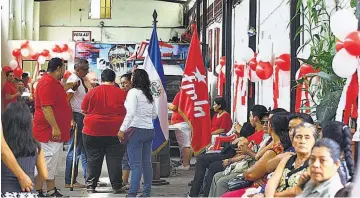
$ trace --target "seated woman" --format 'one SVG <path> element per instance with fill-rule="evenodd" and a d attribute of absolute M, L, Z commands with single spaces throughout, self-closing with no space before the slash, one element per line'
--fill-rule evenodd
<path fill-rule="evenodd" d="M 340 176 L 344 185 L 349 182 L 353 180 L 355 172 L 354 165 L 354 161 L 352 157 L 351 142 L 351 132 L 349 127 L 342 123 L 337 121 L 331 121 L 324 126 L 322 130 L 322 137 L 331 139 L 337 142 L 340 146 L 341 152 L 342 152 L 341 161 L 340 172 Z"/>
<path fill-rule="evenodd" d="M 211 126 L 211 131 L 210 131 L 212 135 L 224 135 L 228 132 L 229 132 L 232 126 L 232 124 L 231 115 L 227 112 L 225 111 L 226 105 L 226 104 L 225 100 L 221 97 L 214 99 L 214 103 L 213 108 L 216 113 L 213 117 L 212 119 Z"/>
<path fill-rule="evenodd" d="M 286 114 L 282 113 L 278 113 L 273 115 L 270 119 L 269 128 L 269 133 L 272 138 L 272 142 L 268 145 L 272 145 L 269 147 L 265 147 L 269 149 L 267 149 L 259 160 L 252 166 L 244 172 L 243 176 L 243 180 L 247 181 L 254 182 L 252 187 L 257 187 L 263 184 L 263 178 L 267 175 L 266 167 L 269 160 L 275 157 L 279 154 L 291 147 L 291 143 L 287 129 L 288 129 L 288 119 Z M 237 197 L 242 196 L 245 192 L 247 188 L 243 188 L 230 192 L 226 193 L 221 197 Z"/>
<path fill-rule="evenodd" d="M 301 174 L 307 171 L 309 166 L 308 161 L 311 154 L 311 151 L 318 137 L 316 126 L 308 123 L 302 123 L 295 128 L 294 133 L 292 144 L 295 149 L 295 155 L 289 156 L 285 158 L 280 162 L 275 171 L 267 183 L 265 193 L 265 197 L 292 197 L 296 196 L 296 187 L 298 183 L 299 178 Z"/>
<path fill-rule="evenodd" d="M 306 179 L 302 178 L 298 186 L 299 186 L 306 182 L 306 180 L 310 179 L 306 184 L 301 194 L 297 196 L 297 198 L 310 197 L 334 197 L 337 192 L 343 187 L 338 171 L 340 164 L 340 160 L 341 150 L 339 145 L 334 140 L 327 138 L 323 138 L 317 142 L 313 147 L 309 162 L 309 173 Z"/>

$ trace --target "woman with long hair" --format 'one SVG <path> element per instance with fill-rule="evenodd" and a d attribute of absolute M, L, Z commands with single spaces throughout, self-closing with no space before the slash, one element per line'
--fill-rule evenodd
<path fill-rule="evenodd" d="M 355 173 L 354 162 L 353 157 L 352 159 L 351 140 L 351 133 L 350 128 L 346 125 L 340 122 L 336 121 L 331 121 L 325 125 L 322 130 L 322 137 L 325 138 L 329 138 L 337 142 L 340 146 L 340 148 L 342 153 L 341 160 L 341 164 L 339 173 L 342 180 L 342 183 L 345 184 L 349 182 L 349 181 L 353 181 Z"/>
<path fill-rule="evenodd" d="M 24 171 L 31 179 L 35 184 L 35 167 L 37 168 L 38 178 L 44 181 L 48 177 L 48 173 L 45 161 L 45 156 L 43 151 L 40 145 L 34 138 L 32 132 L 32 116 L 27 105 L 22 102 L 17 102 L 9 104 L 2 116 L 3 134 L 6 141 L 9 147 L 12 151 L 17 161 L 20 166 Z M 10 193 L 21 192 L 22 190 L 17 178 L 2 161 L 1 168 L 1 189 L 2 193 Z"/>
<path fill-rule="evenodd" d="M 221 197 L 241 197 L 246 191 L 248 187 L 258 187 L 263 185 L 265 181 L 264 181 L 267 175 L 266 167 L 268 162 L 279 154 L 291 147 L 291 142 L 288 131 L 288 126 L 289 122 L 287 117 L 287 113 L 275 113 L 270 119 L 268 130 L 270 137 L 271 135 L 272 141 L 269 146 L 260 159 L 252 166 L 244 172 L 243 176 L 243 180 L 251 184 L 240 189 L 226 193 Z M 253 182 L 253 184 L 250 183 Z"/>
<path fill-rule="evenodd" d="M 126 100 L 125 105 L 127 112 L 123 123 L 118 134 L 120 140 L 127 142 L 127 150 L 131 171 L 130 190 L 129 188 L 128 197 L 136 197 L 138 191 L 140 187 L 141 174 L 143 174 L 144 179 L 143 190 L 143 197 L 150 197 L 152 181 L 152 166 L 151 162 L 152 144 L 155 134 L 152 121 L 157 117 L 156 109 L 154 103 L 154 99 L 150 87 L 150 82 L 149 77 L 146 71 L 141 69 L 136 69 L 133 74 L 132 79 L 132 89 L 129 90 Z"/>

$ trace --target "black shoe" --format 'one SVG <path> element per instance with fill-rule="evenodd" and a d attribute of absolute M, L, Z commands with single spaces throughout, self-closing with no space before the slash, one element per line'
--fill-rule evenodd
<path fill-rule="evenodd" d="M 48 196 L 44 195 L 44 192 L 41 190 L 36 190 L 37 196 L 38 197 L 46 197 Z"/>
<path fill-rule="evenodd" d="M 96 193 L 96 192 L 95 188 L 89 187 L 88 186 L 86 190 L 88 194 Z"/>
<path fill-rule="evenodd" d="M 54 189 L 47 192 L 47 197 L 65 197 L 64 194 L 63 196 L 55 186 Z"/>
<path fill-rule="evenodd" d="M 122 186 L 122 188 L 114 190 L 113 189 L 113 194 L 121 194 L 125 192 L 125 190 Z"/>

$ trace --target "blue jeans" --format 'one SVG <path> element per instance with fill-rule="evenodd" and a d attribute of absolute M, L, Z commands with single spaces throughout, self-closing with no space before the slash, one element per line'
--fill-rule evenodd
<path fill-rule="evenodd" d="M 129 139 L 127 145 L 127 150 L 131 172 L 130 188 L 128 193 L 128 197 L 136 197 L 138 191 L 140 187 L 140 183 L 142 174 L 143 174 L 144 183 L 143 184 L 143 197 L 150 197 L 153 173 L 151 160 L 152 150 L 152 140 L 154 139 L 155 133 L 153 129 L 144 129 L 136 128 L 135 130 Z"/>
<path fill-rule="evenodd" d="M 85 179 L 86 177 L 86 169 L 87 163 L 84 149 L 83 148 L 82 132 L 83 128 L 83 122 L 84 116 L 83 114 L 74 112 L 73 114 L 73 118 L 76 123 L 77 123 L 77 127 L 78 131 L 77 136 L 76 155 L 75 168 L 73 182 L 76 182 L 77 174 L 78 176 L 78 171 L 79 159 L 81 158 L 84 175 Z M 73 161 L 74 143 L 74 134 L 75 130 L 71 129 L 70 134 L 71 132 L 71 138 L 69 142 L 68 154 L 67 155 L 66 159 L 65 180 L 65 184 L 70 184 L 71 182 L 72 166 Z"/>

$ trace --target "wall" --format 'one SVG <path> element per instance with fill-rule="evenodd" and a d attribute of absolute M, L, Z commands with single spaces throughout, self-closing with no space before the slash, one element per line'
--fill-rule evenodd
<path fill-rule="evenodd" d="M 2 8 L 1 11 L 1 58 L 0 56 L 1 61 L 1 65 L 4 65 L 9 63 L 9 60 L 6 58 L 10 56 L 10 52 L 8 48 L 7 42 L 9 33 L 9 2 L 7 1 L 0 1 L 0 4 Z"/>
<path fill-rule="evenodd" d="M 72 41 L 72 31 L 92 31 L 92 36 L 96 41 L 109 42 L 141 42 L 150 37 L 152 28 L 152 15 L 155 8 L 158 14 L 158 37 L 164 41 L 169 41 L 171 30 L 176 30 L 180 34 L 184 32 L 182 26 L 183 10 L 183 6 L 179 4 L 166 2 L 142 0 L 112 0 L 112 19 L 88 19 L 89 7 L 89 0 L 57 0 L 55 1 L 49 1 L 41 2 L 40 15 L 40 40 L 55 40 Z M 105 24 L 103 28 L 99 27 L 100 20 Z"/>

